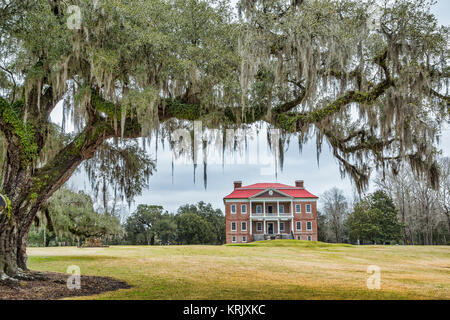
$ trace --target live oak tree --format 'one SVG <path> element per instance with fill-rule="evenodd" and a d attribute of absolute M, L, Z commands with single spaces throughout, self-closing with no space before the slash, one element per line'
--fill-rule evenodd
<path fill-rule="evenodd" d="M 360 191 L 366 187 L 372 169 L 383 168 L 395 171 L 402 161 L 408 162 L 414 171 L 427 177 L 430 185 L 437 186 L 439 174 L 434 158 L 436 141 L 442 121 L 448 121 L 448 27 L 439 27 L 426 0 L 394 0 L 377 7 L 372 1 L 340 0 L 240 0 L 237 15 L 228 1 L 178 0 L 174 1 L 74 0 L 0 0 L 0 137 L 3 147 L 0 192 L 7 196 L 10 206 L 0 214 L 0 278 L 7 279 L 32 277 L 26 267 L 26 237 L 35 216 L 47 199 L 66 182 L 81 163 L 91 158 L 107 140 L 118 145 L 125 139 L 148 138 L 153 134 L 165 137 L 188 121 L 201 120 L 205 127 L 225 129 L 260 122 L 282 130 L 282 138 L 288 135 L 298 136 L 300 145 L 315 135 L 319 153 L 324 142 L 328 143 L 341 166 L 342 173 L 350 175 Z M 68 142 L 55 145 L 54 132 L 49 116 L 59 102 L 63 103 L 64 119 L 73 119 L 75 132 Z"/>
<path fill-rule="evenodd" d="M 184 245 L 197 244 L 211 244 L 216 242 L 216 234 L 214 229 L 214 225 L 207 220 L 196 213 L 188 211 L 181 211 L 175 216 L 175 220 L 177 224 L 177 240 L 178 244 Z"/>
<path fill-rule="evenodd" d="M 82 240 L 89 238 L 101 238 L 107 236 L 122 235 L 123 231 L 118 217 L 94 211 L 94 204 L 91 197 L 82 191 L 77 193 L 67 188 L 62 188 L 55 192 L 41 210 L 40 218 L 38 221 L 45 219 L 47 228 L 52 232 L 59 236 L 67 236 L 77 240 L 78 244 Z"/>
<path fill-rule="evenodd" d="M 166 211 L 165 213 L 162 206 L 152 205 L 144 205 L 140 204 L 137 208 L 127 219 L 124 227 L 127 234 L 127 240 L 134 244 L 141 244 L 154 245 L 157 241 L 161 244 L 173 243 L 175 241 L 176 227 L 173 216 Z"/>
<path fill-rule="evenodd" d="M 185 204 L 179 207 L 177 211 L 177 215 L 181 215 L 185 213 L 192 213 L 197 215 L 206 221 L 210 226 L 208 229 L 212 229 L 214 233 L 214 240 L 209 243 L 214 244 L 224 244 L 226 240 L 226 230 L 225 217 L 221 209 L 214 209 L 210 203 L 206 204 L 205 202 L 201 201 L 194 205 Z"/>

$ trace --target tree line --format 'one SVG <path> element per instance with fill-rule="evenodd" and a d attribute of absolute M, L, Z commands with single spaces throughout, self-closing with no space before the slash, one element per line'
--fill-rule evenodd
<path fill-rule="evenodd" d="M 432 188 L 426 180 L 405 169 L 400 169 L 397 175 L 389 173 L 379 175 L 374 181 L 378 191 L 349 200 L 339 188 L 333 188 L 325 192 L 320 198 L 321 206 L 318 215 L 318 240 L 326 242 L 372 244 L 441 245 L 450 244 L 450 158 L 441 158 L 438 163 L 441 176 L 438 189 Z M 225 244 L 225 218 L 223 212 L 202 201 L 196 204 L 181 205 L 176 212 L 169 212 L 159 205 L 139 205 L 133 213 L 124 219 L 118 212 L 117 207 L 94 211 L 94 204 L 90 196 L 83 192 L 74 192 L 67 188 L 63 188 L 54 194 L 37 216 L 29 236 L 30 245 L 46 246 L 53 245 L 80 245 L 88 238 L 101 238 L 107 244 L 145 245 L 198 244 Z"/>
<path fill-rule="evenodd" d="M 127 245 L 165 245 L 178 244 L 182 245 L 197 244 L 225 244 L 225 218 L 221 209 L 214 209 L 211 204 L 202 203 L 181 205 L 176 213 L 170 213 L 161 206 L 140 204 L 131 215 L 123 219 L 118 211 L 104 210 L 95 210 L 93 201 L 90 196 L 82 191 L 76 193 L 66 187 L 56 192 L 36 218 L 29 235 L 29 246 L 83 245 L 88 238 L 100 238 L 104 244 Z"/>
<path fill-rule="evenodd" d="M 348 200 L 343 191 L 337 188 L 326 191 L 321 197 L 322 205 L 321 212 L 318 213 L 318 240 L 329 242 L 372 243 L 380 244 L 389 243 L 396 243 L 408 245 L 450 245 L 450 158 L 440 158 L 439 163 L 440 175 L 439 188 L 432 188 L 426 179 L 407 169 L 401 168 L 397 175 L 390 173 L 380 174 L 374 181 L 378 190 L 363 197 L 357 197 L 353 200 Z"/>

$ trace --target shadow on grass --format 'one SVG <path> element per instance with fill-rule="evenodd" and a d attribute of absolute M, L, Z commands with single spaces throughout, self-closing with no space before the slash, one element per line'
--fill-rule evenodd
<path fill-rule="evenodd" d="M 76 261 L 85 262 L 100 262 L 103 260 L 108 261 L 120 259 L 120 257 L 108 256 L 81 256 L 83 255 L 78 256 L 74 255 L 61 256 L 57 255 L 59 256 L 30 256 L 28 260 L 29 262 L 34 263 L 58 262 Z"/>
<path fill-rule="evenodd" d="M 249 247 L 290 247 L 313 248 L 336 247 L 344 247 L 353 248 L 354 246 L 350 244 L 340 244 L 326 243 L 318 241 L 294 240 L 290 239 L 288 240 L 265 240 L 246 243 L 226 244 L 226 246 Z"/>

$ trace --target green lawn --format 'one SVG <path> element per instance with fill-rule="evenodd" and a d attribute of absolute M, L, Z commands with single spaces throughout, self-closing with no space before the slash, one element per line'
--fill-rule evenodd
<path fill-rule="evenodd" d="M 242 245 L 213 246 L 117 246 L 106 248 L 83 248 L 65 247 L 28 249 L 30 268 L 36 270 L 65 272 L 69 265 L 78 265 L 83 275 L 111 276 L 128 282 L 133 288 L 111 292 L 82 299 L 450 299 L 450 246 L 362 246 L 338 245 L 292 240 L 276 240 Z M 368 265 L 378 265 L 381 269 L 381 290 L 369 290 L 366 285 Z"/>

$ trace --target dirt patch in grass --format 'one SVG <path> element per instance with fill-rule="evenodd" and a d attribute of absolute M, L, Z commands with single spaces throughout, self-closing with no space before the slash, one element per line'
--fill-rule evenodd
<path fill-rule="evenodd" d="M 88 296 L 121 289 L 127 289 L 132 287 L 125 282 L 109 277 L 87 276 L 81 276 L 81 288 L 70 290 L 67 286 L 67 279 L 71 275 L 59 273 L 43 273 L 45 280 L 19 281 L 18 285 L 10 285 L 0 284 L 0 300 L 50 300 L 80 296 Z"/>

